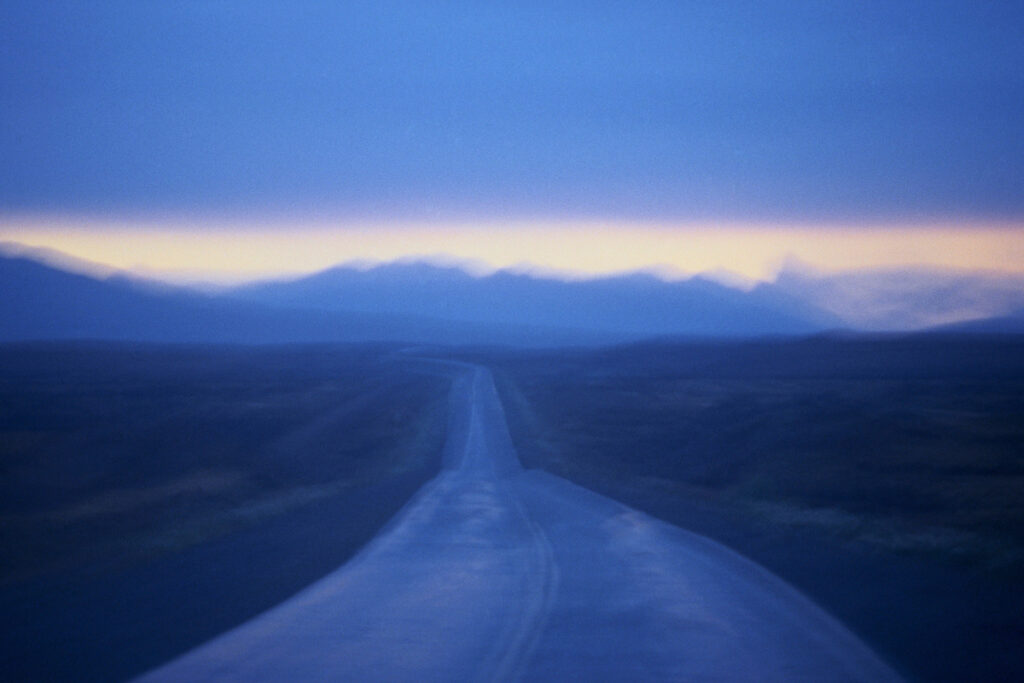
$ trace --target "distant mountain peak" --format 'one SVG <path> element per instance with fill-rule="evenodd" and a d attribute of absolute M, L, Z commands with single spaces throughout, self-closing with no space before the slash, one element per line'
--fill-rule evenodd
<path fill-rule="evenodd" d="M 474 276 L 458 265 L 405 260 L 356 269 L 345 265 L 286 282 L 258 282 L 232 290 L 232 296 L 254 302 L 299 308 L 424 315 L 435 318 L 474 323 L 577 329 L 591 333 L 623 335 L 631 337 L 677 335 L 732 336 L 810 332 L 822 329 L 822 314 L 809 311 L 810 306 L 796 306 L 788 296 L 772 297 L 762 292 L 754 294 L 727 285 L 705 274 L 671 282 L 648 270 L 580 278 L 566 278 L 512 267 Z"/>
<path fill-rule="evenodd" d="M 36 247 L 10 241 L 0 241 L 0 258 L 19 258 L 67 272 L 88 276 L 97 279 L 104 279 L 123 272 L 114 268 L 87 260 L 78 258 L 57 250 L 45 247 Z"/>

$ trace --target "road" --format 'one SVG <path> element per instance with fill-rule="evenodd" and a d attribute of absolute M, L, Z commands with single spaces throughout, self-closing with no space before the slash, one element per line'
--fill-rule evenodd
<path fill-rule="evenodd" d="M 660 681 L 891 681 L 899 677 L 842 625 L 771 573 L 714 542 L 662 522 L 549 474 L 523 470 L 515 453 L 491 375 L 485 368 L 463 365 L 453 385 L 442 473 L 425 486 L 356 558 L 287 601 L 141 678 L 146 681 L 320 681 L 498 681 L 515 680 Z"/>

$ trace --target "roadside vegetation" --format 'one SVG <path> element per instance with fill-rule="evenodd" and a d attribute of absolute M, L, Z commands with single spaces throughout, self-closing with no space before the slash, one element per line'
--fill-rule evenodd
<path fill-rule="evenodd" d="M 784 341 L 650 343 L 603 350 L 491 354 L 514 438 L 526 466 L 543 468 L 684 527 L 712 537 L 757 560 L 807 592 L 857 630 L 912 677 L 937 680 L 1024 671 L 1019 648 L 1024 589 L 1024 339 L 911 336 L 897 338 L 818 338 Z"/>
<path fill-rule="evenodd" d="M 90 344 L 6 345 L 0 354 L 0 611 L 23 626 L 0 650 L 8 670 L 30 679 L 108 680 L 137 673 L 269 607 L 341 564 L 364 544 L 438 468 L 446 421 L 448 378 L 414 371 L 408 362 L 392 360 L 388 348 L 312 346 L 278 347 L 209 347 Z"/>

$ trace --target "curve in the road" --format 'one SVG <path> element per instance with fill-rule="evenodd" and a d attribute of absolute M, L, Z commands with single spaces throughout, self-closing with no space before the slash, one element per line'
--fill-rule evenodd
<path fill-rule="evenodd" d="M 762 568 L 711 541 L 659 521 L 551 475 L 522 470 L 509 437 L 502 407 L 487 369 L 461 365 L 453 386 L 444 468 L 356 558 L 286 602 L 143 677 L 145 681 L 259 680 L 448 681 L 562 680 L 890 681 L 899 678 L 850 632 L 806 598 Z"/>

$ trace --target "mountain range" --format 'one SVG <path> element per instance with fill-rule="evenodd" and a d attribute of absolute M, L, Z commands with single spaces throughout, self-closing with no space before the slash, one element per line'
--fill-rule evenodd
<path fill-rule="evenodd" d="M 674 335 L 731 336 L 805 333 L 843 324 L 840 319 L 783 293 L 760 290 L 745 292 L 699 276 L 671 283 L 644 272 L 585 280 L 565 280 L 503 270 L 478 278 L 457 267 L 436 266 L 421 262 L 397 262 L 364 269 L 344 265 L 294 280 L 263 282 L 236 288 L 226 294 L 236 300 L 280 307 L 369 313 L 384 311 L 401 315 L 424 315 L 438 319 L 506 326 L 529 325 L 550 329 L 564 328 L 602 335 L 641 337 Z"/>
<path fill-rule="evenodd" d="M 621 342 L 654 337 L 738 337 L 805 334 L 841 329 L 880 329 L 842 311 L 854 305 L 858 291 L 877 298 L 879 278 L 784 273 L 775 281 L 744 290 L 701 276 L 670 282 L 644 272 L 576 281 L 505 270 L 477 277 L 460 268 L 419 262 L 395 262 L 368 268 L 344 265 L 299 278 L 256 282 L 211 293 L 53 259 L 51 255 L 7 249 L 0 259 L 0 341 L 67 339 L 104 339 L 160 342 L 235 343 L 340 342 L 386 341 L 408 343 L 554 345 L 583 345 Z M 935 317 L 956 331 L 1015 331 L 1024 317 L 1012 313 L 1021 291 L 1012 282 L 975 277 L 969 281 L 957 280 L 957 307 L 974 296 L 983 302 L 994 287 L 1002 294 L 989 323 L 944 319 L 941 310 L 919 314 L 922 320 Z M 896 288 L 887 315 L 921 297 L 941 309 L 943 286 L 949 291 L 953 279 L 920 273 L 908 293 Z M 919 283 L 929 278 L 933 285 L 930 290 Z"/>

